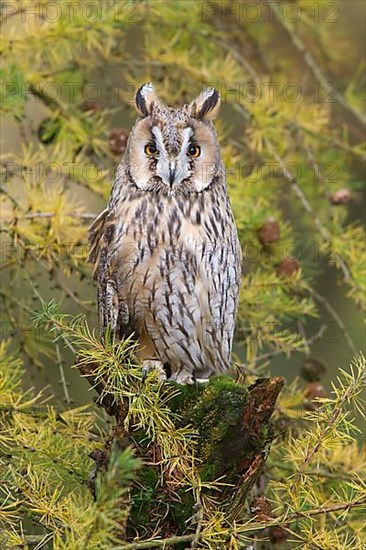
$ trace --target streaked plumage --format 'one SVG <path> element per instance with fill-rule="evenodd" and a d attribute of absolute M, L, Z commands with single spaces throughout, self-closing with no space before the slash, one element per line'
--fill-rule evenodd
<path fill-rule="evenodd" d="M 181 109 L 168 108 L 160 103 L 151 84 L 144 84 L 136 94 L 136 105 L 140 115 L 130 134 L 125 155 L 118 168 L 108 207 L 95 221 L 90 229 L 91 259 L 95 264 L 95 277 L 97 281 L 99 316 L 102 332 L 110 325 L 118 338 L 134 333 L 139 339 L 141 359 L 161 361 L 172 380 L 187 383 L 224 372 L 229 368 L 241 276 L 241 251 L 226 188 L 225 172 L 212 120 L 218 111 L 220 95 L 213 89 L 205 90 L 195 101 Z"/>

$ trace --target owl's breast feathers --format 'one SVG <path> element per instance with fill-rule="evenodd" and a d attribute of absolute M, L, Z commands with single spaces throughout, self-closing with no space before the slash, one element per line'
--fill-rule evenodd
<path fill-rule="evenodd" d="M 200 378 L 206 378 L 213 372 L 223 372 L 229 368 L 241 277 L 241 253 L 236 229 L 225 189 L 195 195 L 195 200 L 181 197 L 164 197 L 151 193 L 121 198 L 100 214 L 90 228 L 90 259 L 95 265 L 94 272 L 98 285 L 98 298 L 99 314 L 102 332 L 109 323 L 119 337 L 134 333 L 140 339 L 141 357 L 154 357 L 170 364 L 175 380 L 183 370 L 189 372 Z"/>

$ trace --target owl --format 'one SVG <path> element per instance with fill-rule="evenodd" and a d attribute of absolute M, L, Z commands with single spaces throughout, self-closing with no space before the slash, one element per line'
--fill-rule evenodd
<path fill-rule="evenodd" d="M 90 226 L 90 261 L 94 263 L 94 276 L 97 282 L 99 318 L 103 336 L 108 326 L 118 340 L 133 335 L 138 341 L 138 355 L 143 367 L 159 366 L 168 379 L 183 384 L 206 380 L 212 375 L 227 372 L 230 364 L 241 277 L 241 251 L 227 190 L 224 165 L 212 120 L 216 117 L 220 104 L 220 94 L 213 88 L 206 89 L 191 103 L 177 109 L 166 106 L 159 100 L 151 82 L 141 86 L 134 97 L 139 116 L 130 133 L 124 156 L 118 167 L 108 206 Z"/>

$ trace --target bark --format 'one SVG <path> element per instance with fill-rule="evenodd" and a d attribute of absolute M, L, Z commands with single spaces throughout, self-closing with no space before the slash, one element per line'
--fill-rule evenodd
<path fill-rule="evenodd" d="M 230 513 L 235 519 L 240 514 L 248 493 L 260 474 L 270 447 L 273 436 L 271 418 L 277 398 L 283 386 L 284 380 L 280 377 L 258 379 L 251 387 L 247 388 L 226 377 L 213 378 L 205 388 L 193 390 L 189 388 L 184 389 L 173 405 L 186 423 L 191 424 L 199 434 L 198 458 L 202 461 L 201 474 L 202 479 L 210 481 L 221 478 L 223 482 L 235 485 L 222 490 L 222 502 L 230 507 Z"/>
<path fill-rule="evenodd" d="M 198 435 L 197 455 L 201 464 L 200 475 L 203 481 L 213 481 L 221 478 L 222 483 L 229 484 L 222 489 L 221 497 L 222 506 L 233 521 L 238 518 L 246 507 L 246 503 L 251 488 L 258 478 L 264 465 L 273 436 L 271 420 L 277 398 L 285 380 L 279 377 L 259 379 L 249 388 L 237 383 L 228 377 L 218 377 L 212 379 L 206 384 L 195 386 L 179 386 L 180 393 L 170 403 L 172 410 L 177 413 L 177 426 L 190 425 Z M 145 538 L 151 536 L 158 522 L 165 517 L 165 535 L 184 535 L 187 528 L 187 521 L 194 515 L 195 505 L 192 494 L 182 491 L 177 498 L 169 494 L 169 488 L 162 485 L 159 476 L 159 466 L 154 464 L 152 457 L 159 457 L 159 449 L 147 443 L 145 435 L 134 432 L 133 441 L 138 446 L 138 454 L 144 459 L 145 464 L 140 473 L 138 482 L 131 488 L 132 502 L 128 531 L 133 537 L 138 531 Z M 123 426 L 127 410 L 125 401 L 115 402 L 108 396 L 101 399 L 100 394 L 103 390 L 103 383 L 95 384 L 92 365 L 88 365 L 87 370 L 81 365 L 80 370 L 99 394 L 97 401 L 108 413 L 116 418 L 116 423 L 105 445 L 105 449 L 91 455 L 97 464 L 93 476 L 106 465 L 113 440 L 117 439 L 122 446 L 133 443 Z"/>

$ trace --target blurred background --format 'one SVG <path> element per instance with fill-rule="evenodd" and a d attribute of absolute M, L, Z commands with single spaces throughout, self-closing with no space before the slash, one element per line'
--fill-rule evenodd
<path fill-rule="evenodd" d="M 365 267 L 364 242 L 365 77 L 364 38 L 365 3 L 358 0 L 265 2 L 259 1 L 140 1 L 130 2 L 102 0 L 93 2 L 3 1 L 1 7 L 2 28 L 1 97 L 1 278 L 2 336 L 21 356 L 27 368 L 26 387 L 47 388 L 60 407 L 90 402 L 89 386 L 72 367 L 76 359 L 63 343 L 53 344 L 51 335 L 33 327 L 32 314 L 53 298 L 64 314 L 85 315 L 91 327 L 97 329 L 96 292 L 88 259 L 87 227 L 107 203 L 116 167 L 123 156 L 130 127 L 135 121 L 134 94 L 143 82 L 152 81 L 162 99 L 172 106 L 189 102 L 208 84 L 220 90 L 223 104 L 216 126 L 227 170 L 228 186 L 244 252 L 244 273 L 235 350 L 240 372 L 246 374 L 282 374 L 290 384 L 295 378 L 305 400 L 328 394 L 339 368 L 347 368 L 355 354 L 364 347 Z"/>

